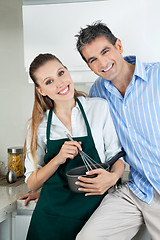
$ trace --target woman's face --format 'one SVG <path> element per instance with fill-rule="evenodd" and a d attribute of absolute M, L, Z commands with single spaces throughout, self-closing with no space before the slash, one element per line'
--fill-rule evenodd
<path fill-rule="evenodd" d="M 50 60 L 42 66 L 35 72 L 35 76 L 37 80 L 38 85 L 37 89 L 41 95 L 46 96 L 47 96 L 53 100 L 54 102 L 70 100 L 74 97 L 74 85 L 69 72 L 59 61 L 55 60 Z"/>

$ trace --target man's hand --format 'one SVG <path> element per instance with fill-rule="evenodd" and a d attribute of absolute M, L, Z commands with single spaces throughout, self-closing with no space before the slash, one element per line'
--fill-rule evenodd
<path fill-rule="evenodd" d="M 94 178 L 88 178 L 80 176 L 79 175 L 78 179 L 83 182 L 76 182 L 76 184 L 80 186 L 79 190 L 82 191 L 86 192 L 85 196 L 96 195 L 101 195 L 105 193 L 109 188 L 116 184 L 116 183 L 118 179 L 117 174 L 114 172 L 109 172 L 103 169 L 99 168 L 100 169 L 95 169 L 88 172 L 87 175 L 91 175 L 96 174 L 98 175 Z"/>
<path fill-rule="evenodd" d="M 23 194 L 20 198 L 19 196 L 19 200 L 24 200 L 25 198 L 25 202 L 24 205 L 27 206 L 27 204 L 30 202 L 28 201 L 35 200 L 36 204 L 38 200 L 40 195 L 40 192 L 34 193 L 30 193 L 32 192 L 28 193 L 24 195 Z"/>

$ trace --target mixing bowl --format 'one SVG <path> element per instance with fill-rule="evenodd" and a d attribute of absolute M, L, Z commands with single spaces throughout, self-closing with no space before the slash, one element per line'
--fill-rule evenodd
<path fill-rule="evenodd" d="M 77 179 L 79 178 L 77 177 L 82 176 L 88 178 L 93 178 L 97 176 L 97 174 L 90 175 L 86 175 L 87 170 L 88 171 L 85 165 L 79 167 L 77 167 L 70 170 L 66 173 L 68 181 L 69 186 L 72 191 L 78 193 L 84 193 L 83 191 L 79 191 L 78 188 L 81 187 L 75 184 L 76 181 L 81 181 Z M 99 164 L 89 165 L 93 168 L 91 169 L 95 169 L 95 167 L 94 166 L 96 166 L 96 168 L 100 168 L 101 165 L 105 170 L 109 171 L 110 165 L 107 163 L 101 163 Z"/>

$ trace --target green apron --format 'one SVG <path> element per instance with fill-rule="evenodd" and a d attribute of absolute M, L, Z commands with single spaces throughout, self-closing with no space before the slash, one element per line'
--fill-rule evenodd
<path fill-rule="evenodd" d="M 83 193 L 75 193 L 70 190 L 67 181 L 66 172 L 71 169 L 80 166 L 84 164 L 79 154 L 73 159 L 69 159 L 57 169 L 57 170 L 43 185 L 40 196 L 34 211 L 32 215 L 30 226 L 28 231 L 27 240 L 74 240 L 76 236 L 91 215 L 98 206 L 104 196 L 90 196 L 86 197 Z M 86 125 L 87 131 L 87 136 L 83 137 L 77 137 L 73 138 L 75 141 L 82 142 L 82 149 L 92 158 L 99 163 L 100 159 L 95 146 L 92 136 L 89 124 L 82 106 L 79 100 L 76 99 L 80 108 L 82 114 Z M 55 140 L 50 140 L 50 127 L 52 119 L 52 115 L 53 109 L 51 109 L 49 113 L 47 127 L 47 152 L 44 159 L 45 163 L 46 164 L 59 153 L 60 149 L 64 142 L 68 140 L 67 138 L 63 139 Z"/>

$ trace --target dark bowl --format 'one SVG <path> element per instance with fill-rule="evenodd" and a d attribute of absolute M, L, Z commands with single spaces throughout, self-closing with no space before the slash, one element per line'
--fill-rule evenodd
<path fill-rule="evenodd" d="M 79 178 L 77 177 L 82 176 L 88 178 L 93 178 L 97 176 L 97 174 L 91 175 L 86 175 L 87 170 L 88 171 L 85 165 L 83 166 L 79 166 L 81 167 L 74 168 L 68 171 L 67 172 L 66 174 L 68 181 L 69 186 L 72 191 L 78 193 L 84 193 L 83 191 L 79 191 L 78 188 L 81 186 L 76 185 L 75 182 L 77 181 L 81 181 L 77 179 Z M 108 163 L 101 163 L 99 164 L 91 165 L 92 169 L 95 169 L 95 165 L 97 169 L 100 168 L 101 165 L 105 170 L 109 171 L 110 166 L 109 165 Z"/>

